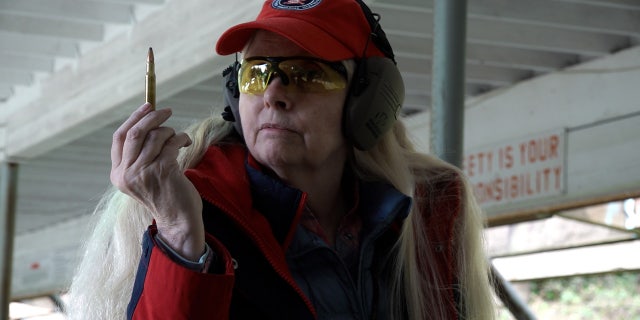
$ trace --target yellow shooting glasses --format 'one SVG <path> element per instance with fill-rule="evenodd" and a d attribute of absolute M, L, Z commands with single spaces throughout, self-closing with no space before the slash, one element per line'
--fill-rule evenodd
<path fill-rule="evenodd" d="M 345 66 L 340 62 L 333 62 L 311 57 L 251 57 L 242 60 L 238 75 L 239 91 L 246 94 L 252 94 L 256 95 L 264 93 L 275 74 L 280 78 L 282 83 L 288 92 L 317 93 L 325 93 L 330 91 L 343 89 L 347 87 L 347 72 Z"/>

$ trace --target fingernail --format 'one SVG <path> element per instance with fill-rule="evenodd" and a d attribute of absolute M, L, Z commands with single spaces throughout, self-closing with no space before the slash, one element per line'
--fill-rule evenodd
<path fill-rule="evenodd" d="M 145 112 L 149 110 L 151 108 L 151 104 L 147 102 L 148 103 L 143 104 L 139 109 L 141 112 Z"/>

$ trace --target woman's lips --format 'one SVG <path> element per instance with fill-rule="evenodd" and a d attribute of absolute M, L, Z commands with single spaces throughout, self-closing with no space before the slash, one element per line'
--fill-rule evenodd
<path fill-rule="evenodd" d="M 265 123 L 260 126 L 260 130 L 266 129 L 268 130 L 270 129 L 287 131 L 294 132 L 296 132 L 297 131 L 293 129 L 286 126 L 281 125 L 272 123 Z"/>

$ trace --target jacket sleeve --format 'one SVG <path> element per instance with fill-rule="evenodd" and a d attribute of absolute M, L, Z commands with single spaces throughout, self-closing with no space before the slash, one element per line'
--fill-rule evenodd
<path fill-rule="evenodd" d="M 152 224 L 143 236 L 142 251 L 131 298 L 127 310 L 127 319 L 133 320 L 170 319 L 228 319 L 234 280 L 234 275 L 231 257 L 223 245 L 207 234 L 207 242 L 217 257 L 217 264 L 222 265 L 222 272 L 217 274 L 197 272 L 181 265 L 173 260 L 158 247 L 154 240 L 157 233 L 156 227 Z"/>

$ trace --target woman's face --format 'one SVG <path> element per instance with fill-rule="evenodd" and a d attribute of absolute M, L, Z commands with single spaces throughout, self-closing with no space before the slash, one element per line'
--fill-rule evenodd
<path fill-rule="evenodd" d="M 319 93 L 305 93 L 286 90 L 280 77 L 274 77 L 262 94 L 240 94 L 239 107 L 244 137 L 249 150 L 257 161 L 278 173 L 285 173 L 294 170 L 319 170 L 327 166 L 342 166 L 346 158 L 348 147 L 342 132 L 342 117 L 347 88 Z M 264 31 L 258 31 L 244 52 L 244 59 L 258 56 L 269 57 L 309 56 L 311 55 L 287 39 L 276 34 Z"/>

